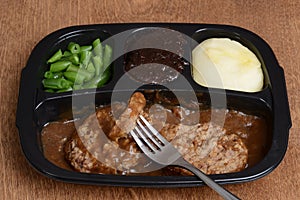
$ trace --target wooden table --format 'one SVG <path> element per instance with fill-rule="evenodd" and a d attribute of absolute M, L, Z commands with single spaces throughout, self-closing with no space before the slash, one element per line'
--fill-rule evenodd
<path fill-rule="evenodd" d="M 0 199 L 136 199 L 221 199 L 207 187 L 164 189 L 128 188 L 118 187 L 105 187 L 69 184 L 55 181 L 41 175 L 31 168 L 24 158 L 19 144 L 18 131 L 15 125 L 15 117 L 21 69 L 25 66 L 30 53 L 35 45 L 46 35 L 60 28 L 80 24 L 140 22 L 179 22 L 229 24 L 243 27 L 256 33 L 266 40 L 274 51 L 280 64 L 285 70 L 293 126 L 290 132 L 289 146 L 285 157 L 279 167 L 270 174 L 263 178 L 253 182 L 224 186 L 243 199 L 300 199 L 300 172 L 299 168 L 300 140 L 299 132 L 300 128 L 300 90 L 298 86 L 300 82 L 300 2 L 295 0 L 288 1 L 284 0 L 270 1 L 257 0 L 249 1 L 226 0 L 222 1 L 214 0 L 196 1 L 188 0 L 184 1 L 180 0 L 171 1 L 149 0 L 132 1 L 128 0 L 118 1 L 114 0 L 96 1 L 87 0 L 83 1 L 43 1 L 33 0 L 21 1 L 13 0 L 9 1 L 1 0 L 0 5 L 0 88 L 1 109 L 0 138 Z"/>

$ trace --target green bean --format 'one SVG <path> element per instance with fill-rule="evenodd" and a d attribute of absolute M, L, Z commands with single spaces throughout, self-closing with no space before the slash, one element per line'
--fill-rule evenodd
<path fill-rule="evenodd" d="M 82 89 L 82 85 L 74 84 L 73 89 L 76 90 Z"/>
<path fill-rule="evenodd" d="M 72 53 L 68 51 L 64 51 L 63 56 L 64 57 L 68 57 L 72 55 Z"/>
<path fill-rule="evenodd" d="M 43 91 L 53 93 L 56 92 L 52 89 L 46 89 Z"/>
<path fill-rule="evenodd" d="M 79 69 L 78 73 L 81 75 L 83 75 L 85 77 L 84 81 L 88 81 L 94 77 L 94 74 L 87 71 L 88 70 L 83 69 Z"/>
<path fill-rule="evenodd" d="M 50 67 L 50 71 L 53 72 L 59 72 L 64 70 L 72 63 L 69 61 L 58 61 L 56 62 L 51 64 Z"/>
<path fill-rule="evenodd" d="M 49 78 L 51 79 L 44 79 L 42 82 L 45 88 L 54 89 L 65 89 L 69 87 L 70 87 L 70 85 L 69 81 L 66 80 L 62 78 L 57 79 L 53 79 Z"/>
<path fill-rule="evenodd" d="M 76 43 L 72 42 L 70 42 L 68 46 L 68 50 L 73 54 L 79 53 L 80 51 L 80 45 Z"/>
<path fill-rule="evenodd" d="M 79 63 L 79 58 L 77 54 L 74 54 L 68 57 L 69 62 L 70 60 L 73 64 L 78 65 Z"/>
<path fill-rule="evenodd" d="M 75 83 L 73 84 L 82 84 L 84 82 L 85 78 L 85 76 L 84 76 L 79 73 L 71 71 L 66 71 L 65 73 L 64 71 L 64 76 L 69 80 L 73 82 Z"/>
<path fill-rule="evenodd" d="M 87 66 L 90 60 L 92 53 L 91 51 L 82 51 L 80 54 L 80 63 L 81 63 L 86 66 Z"/>
<path fill-rule="evenodd" d="M 86 67 L 81 63 L 77 66 L 81 69 L 84 69 Z"/>
<path fill-rule="evenodd" d="M 88 64 L 86 70 L 89 72 L 94 74 L 95 72 L 95 68 L 92 62 L 88 62 L 90 63 Z"/>
<path fill-rule="evenodd" d="M 73 82 L 69 80 L 65 79 L 71 87 L 74 85 L 74 82 Z"/>
<path fill-rule="evenodd" d="M 104 71 L 104 72 L 101 76 L 101 78 L 97 84 L 97 87 L 100 87 L 107 83 L 111 76 L 111 72 L 109 68 L 108 69 Z"/>
<path fill-rule="evenodd" d="M 70 71 L 77 72 L 79 69 L 79 67 L 75 65 L 71 64 L 72 65 L 69 65 L 67 69 L 66 70 L 66 71 Z"/>
<path fill-rule="evenodd" d="M 50 71 L 46 71 L 44 74 L 44 78 L 53 78 L 54 76 L 52 72 Z"/>
<path fill-rule="evenodd" d="M 47 78 L 54 78 L 54 79 L 58 78 L 62 78 L 63 74 L 62 72 L 54 72 L 54 73 L 50 71 L 46 71 L 44 74 L 44 77 Z"/>
<path fill-rule="evenodd" d="M 72 91 L 72 87 L 68 87 L 70 88 L 62 89 L 58 90 L 57 93 L 65 92 Z"/>
<path fill-rule="evenodd" d="M 111 75 L 110 69 L 106 70 L 105 70 L 103 74 L 99 76 L 96 76 L 88 82 L 83 85 L 82 88 L 96 88 L 104 85 L 109 79 Z"/>
<path fill-rule="evenodd" d="M 87 81 L 93 78 L 94 74 L 95 73 L 91 73 L 86 70 L 73 65 L 70 65 L 67 69 L 66 71 L 69 72 L 75 72 L 79 74 L 80 76 L 84 76 L 84 78 L 85 76 L 84 81 Z"/>
<path fill-rule="evenodd" d="M 93 48 L 94 48 L 99 45 L 101 44 L 101 42 L 99 38 L 95 39 L 92 43 Z"/>
<path fill-rule="evenodd" d="M 60 60 L 62 56 L 62 52 L 60 48 L 47 62 L 48 63 L 53 63 L 59 60 L 59 58 Z"/>
<path fill-rule="evenodd" d="M 100 75 L 103 71 L 103 61 L 100 56 L 94 56 L 93 58 L 93 62 L 95 69 L 95 74 L 96 76 Z"/>
<path fill-rule="evenodd" d="M 106 44 L 104 48 L 103 63 L 105 69 L 108 67 L 111 61 L 112 55 L 112 50 L 111 46 L 110 46 Z"/>
<path fill-rule="evenodd" d="M 99 38 L 95 40 L 95 42 L 94 40 L 92 44 L 93 48 L 93 52 L 95 56 L 99 56 L 102 60 L 103 52 L 103 51 L 100 39 Z"/>
<path fill-rule="evenodd" d="M 81 46 L 80 49 L 81 52 L 86 51 L 91 51 L 93 47 L 91 46 L 93 45 L 88 45 L 86 46 Z"/>

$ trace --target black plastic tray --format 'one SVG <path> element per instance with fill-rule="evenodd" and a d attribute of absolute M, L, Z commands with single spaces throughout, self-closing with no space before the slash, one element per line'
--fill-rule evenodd
<path fill-rule="evenodd" d="M 237 27 L 222 25 L 198 24 L 149 23 L 143 24 L 110 24 L 75 26 L 62 29 L 51 33 L 36 45 L 30 56 L 26 66 L 22 72 L 19 93 L 16 124 L 19 130 L 20 140 L 24 154 L 31 165 L 39 172 L 49 177 L 63 181 L 84 184 L 95 184 L 124 186 L 179 187 L 196 186 L 203 185 L 202 181 L 193 176 L 130 176 L 89 174 L 70 171 L 57 167 L 46 159 L 42 153 L 40 141 L 40 131 L 47 122 L 57 120 L 60 114 L 71 107 L 73 92 L 61 93 L 50 93 L 44 92 L 41 83 L 43 75 L 47 68 L 46 61 L 57 49 L 66 47 L 69 42 L 74 41 L 83 44 L 90 43 L 99 36 L 102 40 L 126 30 L 147 27 L 166 27 L 183 33 L 199 42 L 212 37 L 228 37 L 240 42 L 254 52 L 261 61 L 265 79 L 264 88 L 261 92 L 250 93 L 226 90 L 228 106 L 242 110 L 251 110 L 267 115 L 270 132 L 270 148 L 263 160 L 254 166 L 237 173 L 211 175 L 212 179 L 221 184 L 251 181 L 262 177 L 271 172 L 281 162 L 287 149 L 289 132 L 291 125 L 290 114 L 283 69 L 279 65 L 269 45 L 257 35 L 247 30 Z M 97 104 L 107 104 L 110 100 L 112 89 L 124 72 L 124 58 L 120 57 L 112 63 L 113 71 L 112 80 L 105 86 L 96 90 L 85 90 L 75 91 L 78 98 L 90 95 L 95 95 Z M 182 73 L 189 82 L 195 91 L 207 94 L 208 89 L 195 83 L 191 75 L 191 70 L 188 66 Z M 157 86 L 147 85 L 148 89 L 157 89 Z M 134 88 L 126 88 L 128 93 Z M 218 93 L 217 89 L 211 91 Z"/>

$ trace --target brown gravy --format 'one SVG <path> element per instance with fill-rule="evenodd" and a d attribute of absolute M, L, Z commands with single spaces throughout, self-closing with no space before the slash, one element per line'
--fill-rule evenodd
<path fill-rule="evenodd" d="M 249 152 L 248 158 L 247 167 L 253 166 L 259 162 L 264 157 L 267 152 L 269 146 L 268 145 L 269 140 L 267 122 L 264 118 L 246 114 L 238 111 L 232 110 L 227 110 L 225 120 L 224 128 L 229 132 L 234 133 L 240 136 L 247 147 Z M 60 167 L 69 170 L 73 170 L 65 160 L 64 155 L 64 144 L 75 130 L 75 127 L 73 121 L 61 120 L 63 121 L 52 122 L 46 125 L 43 129 L 41 134 L 42 142 L 42 146 L 45 157 L 51 162 L 56 165 Z M 200 116 L 200 122 L 204 123 L 210 121 L 211 111 L 210 109 L 201 111 Z M 162 171 L 146 174 L 149 175 L 166 175 Z M 105 109 L 110 110 L 110 106 L 102 108 Z"/>
<path fill-rule="evenodd" d="M 52 122 L 46 125 L 43 129 L 41 135 L 42 147 L 44 155 L 49 161 L 58 166 L 65 169 L 72 170 L 72 169 L 69 164 L 65 161 L 64 154 L 65 156 L 64 149 L 64 144 L 75 130 L 74 122 L 70 121 L 59 121 L 57 122 Z"/>

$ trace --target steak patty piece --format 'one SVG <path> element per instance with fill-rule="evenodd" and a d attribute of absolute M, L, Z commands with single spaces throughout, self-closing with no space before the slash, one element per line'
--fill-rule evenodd
<path fill-rule="evenodd" d="M 112 140 L 118 142 L 119 138 L 120 139 L 128 138 L 128 133 L 132 130 L 133 130 L 136 124 L 136 121 L 138 117 L 142 112 L 143 110 L 146 105 L 146 100 L 143 94 L 139 92 L 135 92 L 131 97 L 128 106 L 125 110 L 121 115 L 117 121 L 116 119 L 116 124 L 112 129 L 108 135 Z"/>
<path fill-rule="evenodd" d="M 74 169 L 81 172 L 113 174 L 126 173 L 134 166 L 138 163 L 139 155 L 135 153 L 137 152 L 136 144 L 128 134 L 129 131 L 135 127 L 136 120 L 146 104 L 146 100 L 142 93 L 136 92 L 131 97 L 128 106 L 116 122 L 111 113 L 111 109 L 98 109 L 95 115 L 89 116 L 72 136 L 65 146 L 66 159 Z"/>
<path fill-rule="evenodd" d="M 167 137 L 183 156 L 186 160 L 202 171 L 207 174 L 219 174 L 240 171 L 246 167 L 248 156 L 248 150 L 247 148 L 239 136 L 235 134 L 226 133 L 226 129 L 222 129 L 218 126 L 215 126 L 209 123 L 201 124 L 190 126 L 181 125 L 177 126 L 171 125 L 169 130 L 162 129 L 162 134 L 166 135 L 169 131 L 174 138 Z M 168 170 L 182 174 L 192 174 L 186 170 L 177 167 L 173 168 L 169 167 Z M 173 133 L 176 132 L 176 135 Z"/>

